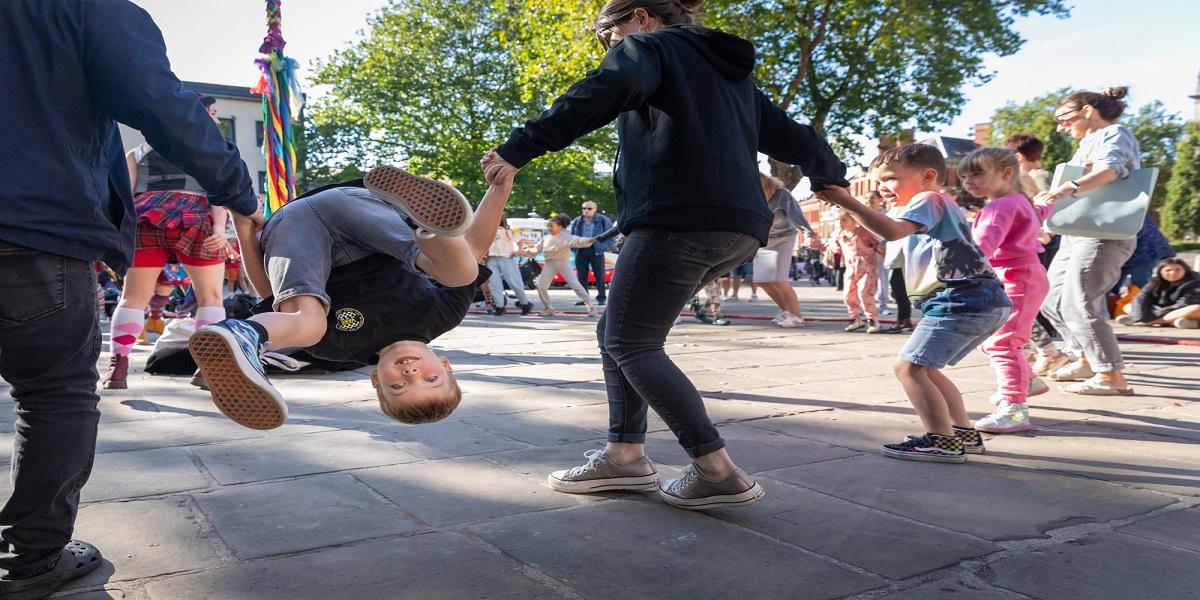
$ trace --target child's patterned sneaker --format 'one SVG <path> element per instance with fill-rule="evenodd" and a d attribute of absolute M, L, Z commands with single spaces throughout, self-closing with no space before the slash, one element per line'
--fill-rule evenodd
<path fill-rule="evenodd" d="M 860 330 L 866 327 L 866 323 L 860 317 L 855 317 L 844 329 L 845 332 L 852 332 Z"/>
<path fill-rule="evenodd" d="M 953 426 L 953 430 L 963 445 L 964 452 L 968 454 L 983 454 L 985 451 L 984 441 L 978 429 L 972 428 L 962 428 L 957 426 Z"/>
<path fill-rule="evenodd" d="M 473 213 L 471 206 L 460 192 L 448 184 L 416 176 L 398 167 L 385 165 L 372 169 L 364 178 L 364 186 L 380 199 L 396 207 L 414 223 L 418 237 L 443 236 L 451 237 L 463 235 L 471 224 Z"/>
<path fill-rule="evenodd" d="M 936 434 L 928 433 L 926 435 L 913 437 L 899 444 L 886 444 L 881 447 L 884 456 L 905 460 L 956 463 L 962 463 L 966 461 L 966 455 L 962 441 L 956 436 L 944 436 Z"/>
<path fill-rule="evenodd" d="M 267 379 L 259 354 L 262 350 L 259 334 L 248 321 L 229 319 L 204 327 L 189 339 L 189 349 L 199 368 L 205 375 L 215 405 L 228 417 L 246 427 L 263 430 L 279 427 L 286 421 L 288 410 L 282 397 Z"/>
<path fill-rule="evenodd" d="M 877 320 L 873 319 L 867 319 L 866 322 L 866 330 L 865 330 L 867 334 L 874 334 L 879 332 L 880 328 Z"/>
<path fill-rule="evenodd" d="M 1026 403 L 1013 403 L 1006 400 L 1001 400 L 996 411 L 974 423 L 979 431 L 991 433 L 1015 433 L 1034 429 L 1028 414 L 1028 407 Z"/>

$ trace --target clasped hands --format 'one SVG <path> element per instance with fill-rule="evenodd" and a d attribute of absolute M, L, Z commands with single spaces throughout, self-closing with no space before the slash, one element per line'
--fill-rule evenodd
<path fill-rule="evenodd" d="M 520 169 L 509 163 L 494 150 L 486 151 L 480 161 L 480 166 L 484 173 L 485 179 L 489 185 L 499 185 L 507 182 L 511 182 Z"/>

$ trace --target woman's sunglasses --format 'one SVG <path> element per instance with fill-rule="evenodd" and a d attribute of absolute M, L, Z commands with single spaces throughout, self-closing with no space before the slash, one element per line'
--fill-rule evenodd
<path fill-rule="evenodd" d="M 611 18 L 605 18 L 602 23 L 598 22 L 594 27 L 594 31 L 597 39 L 600 45 L 606 52 L 611 48 L 612 44 L 611 39 L 613 31 L 621 24 L 632 18 L 634 11 L 629 11 L 617 17 Z"/>

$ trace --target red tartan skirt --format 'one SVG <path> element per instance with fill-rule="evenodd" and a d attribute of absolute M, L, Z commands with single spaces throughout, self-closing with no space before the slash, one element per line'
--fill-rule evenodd
<path fill-rule="evenodd" d="M 147 267 L 160 268 L 169 262 L 176 262 L 189 266 L 203 266 L 224 265 L 226 257 L 224 247 L 214 251 L 202 250 L 201 243 L 211 234 L 198 227 L 185 228 L 159 229 L 144 221 L 138 223 L 137 233 L 135 241 L 134 267 L 139 268 Z"/>

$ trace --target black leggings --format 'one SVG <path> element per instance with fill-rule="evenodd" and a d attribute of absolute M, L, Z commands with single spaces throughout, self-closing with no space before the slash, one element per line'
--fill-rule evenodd
<path fill-rule="evenodd" d="M 907 293 L 904 274 L 902 269 L 897 268 L 890 271 L 890 277 L 889 281 L 892 295 L 897 307 L 897 321 L 910 321 L 912 313 L 912 305 Z"/>

